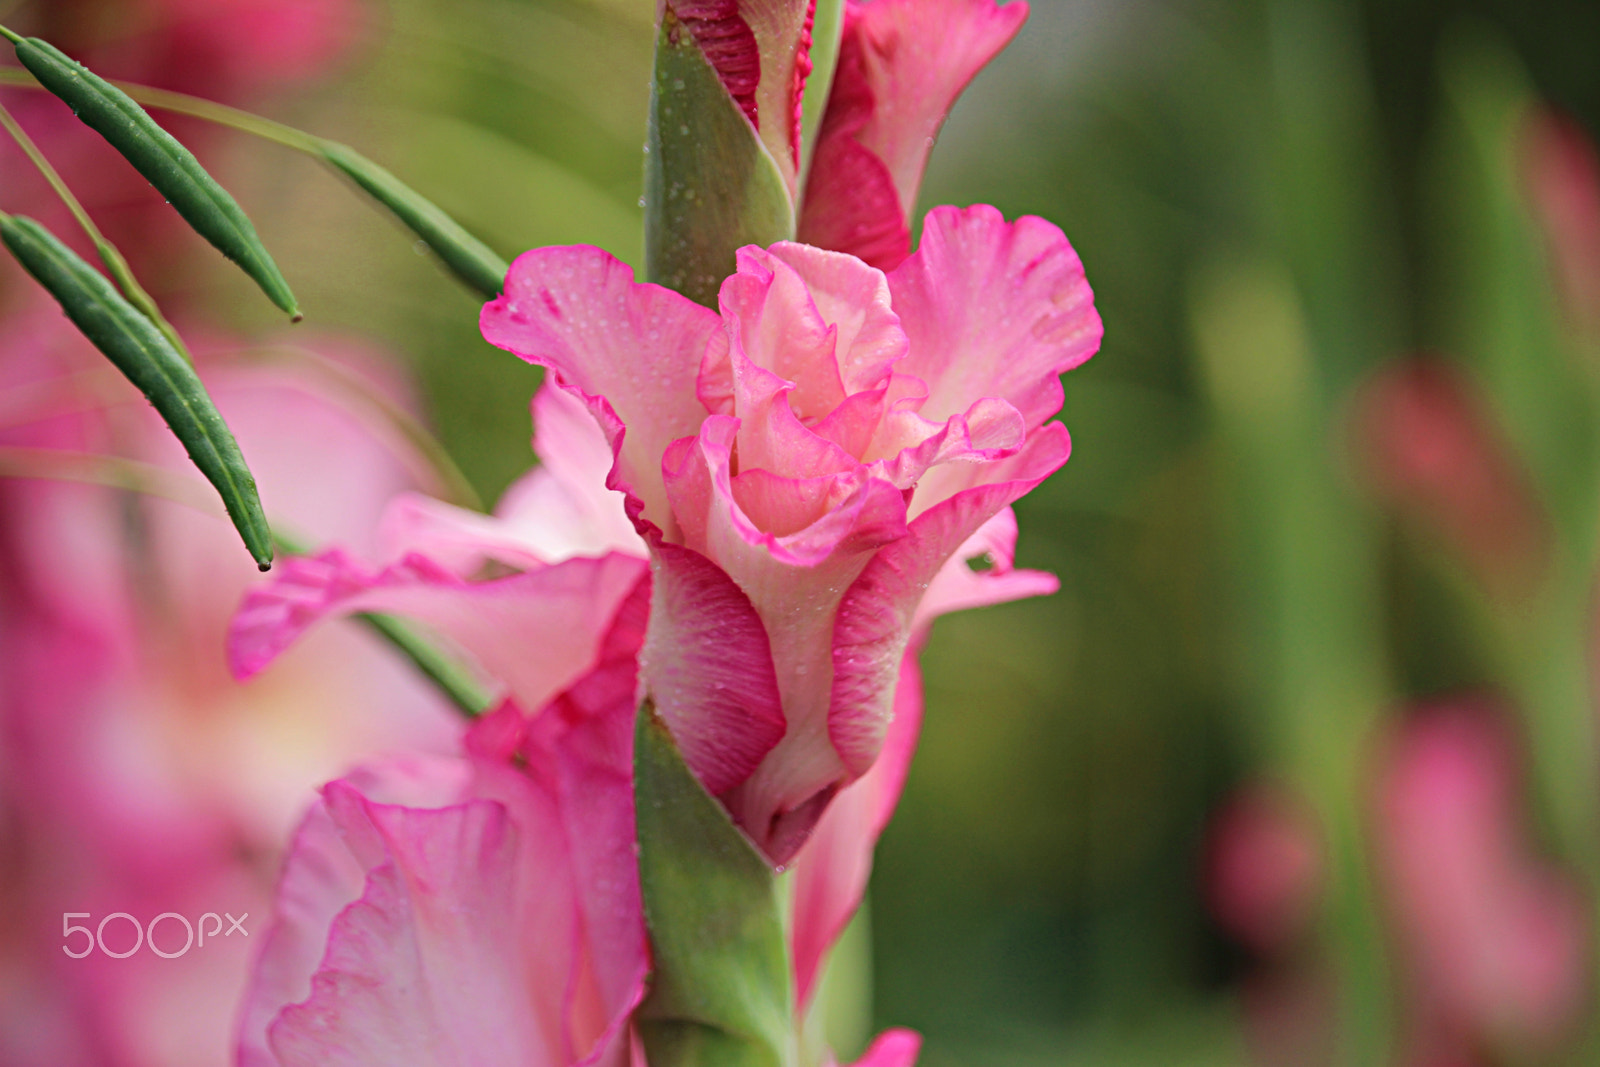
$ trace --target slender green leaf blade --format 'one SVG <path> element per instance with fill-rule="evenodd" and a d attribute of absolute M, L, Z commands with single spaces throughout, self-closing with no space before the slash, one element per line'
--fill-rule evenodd
<path fill-rule="evenodd" d="M 774 873 L 689 770 L 667 730 L 647 701 L 640 710 L 635 733 L 635 792 L 642 891 L 655 969 L 648 995 L 635 1020 L 652 1067 L 794 1067 L 796 1056 L 791 975 Z"/>
<path fill-rule="evenodd" d="M 25 269 L 58 300 L 69 319 L 149 400 L 186 449 L 193 462 L 217 490 L 228 513 L 261 570 L 269 569 L 273 557 L 271 533 L 252 476 L 233 436 L 191 366 L 145 316 L 126 301 L 104 277 L 31 218 L 16 215 L 0 221 L 0 237 Z"/>
<path fill-rule="evenodd" d="M 39 38 L 25 38 L 14 41 L 17 58 L 46 89 L 69 105 L 80 120 L 97 132 L 133 165 L 199 234 L 247 273 L 279 308 L 297 319 L 301 314 L 289 286 L 259 238 L 255 228 L 236 201 L 205 170 L 191 152 L 157 124 L 143 109 L 122 91 Z"/>
<path fill-rule="evenodd" d="M 363 190 L 388 209 L 406 226 L 420 237 L 457 278 L 490 300 L 500 295 L 509 265 L 484 243 L 472 235 L 441 209 L 402 182 L 390 172 L 347 146 L 334 142 L 323 142 L 321 149 L 325 160 L 346 175 Z"/>
<path fill-rule="evenodd" d="M 736 249 L 749 244 L 764 246 L 795 237 L 795 209 L 783 175 L 747 118 L 738 108 L 688 32 L 666 7 L 656 45 L 645 181 L 647 278 L 713 308 L 722 282 L 734 270 Z"/>

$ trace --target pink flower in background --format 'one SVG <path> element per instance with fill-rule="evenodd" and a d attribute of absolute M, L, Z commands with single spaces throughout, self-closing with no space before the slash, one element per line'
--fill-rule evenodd
<path fill-rule="evenodd" d="M 1484 1047 L 1525 1052 L 1549 1048 L 1566 1036 L 1581 1017 L 1589 986 L 1591 916 L 1580 888 L 1570 876 L 1533 855 L 1519 809 L 1520 781 L 1516 747 L 1504 717 L 1483 702 L 1461 701 L 1422 708 L 1398 728 L 1379 760 L 1375 815 L 1381 874 L 1409 981 L 1413 1017 L 1411 1041 L 1419 1063 Z"/>
<path fill-rule="evenodd" d="M 1303 798 L 1281 786 L 1256 782 L 1233 795 L 1212 819 L 1207 842 L 1205 890 L 1211 911 L 1220 925 L 1250 949 L 1263 956 L 1278 955 L 1291 948 L 1313 925 L 1325 875 L 1325 852 L 1319 822 Z"/>
<path fill-rule="evenodd" d="M 1401 509 L 1451 545 L 1491 591 L 1504 596 L 1526 591 L 1541 575 L 1550 550 L 1545 515 L 1486 404 L 1473 392 L 1470 381 L 1449 362 L 1416 356 L 1387 366 L 1368 381 L 1358 399 L 1357 433 L 1378 488 Z"/>
<path fill-rule="evenodd" d="M 1046 422 L 1063 401 L 1058 375 L 1091 357 L 1102 331 L 1078 257 L 1057 228 L 1035 217 L 1007 224 L 992 207 L 931 212 L 919 251 L 887 277 L 854 257 L 790 243 L 743 249 L 720 294 L 720 315 L 660 287 L 634 283 L 629 269 L 595 247 L 537 249 L 515 261 L 503 296 L 485 307 L 482 322 L 487 339 L 553 371 L 557 383 L 589 406 L 616 455 L 608 484 L 626 493 L 628 513 L 649 545 L 656 576 L 642 680 L 697 775 L 774 863 L 789 861 L 838 789 L 868 771 L 882 746 L 900 666 L 925 591 L 957 550 L 982 531 L 1001 550 L 981 585 L 983 603 L 1053 590 L 1050 576 L 1010 570 L 1009 505 L 1066 462 L 1070 443 L 1062 425 Z"/>
<path fill-rule="evenodd" d="M 1536 111 L 1527 120 L 1522 143 L 1522 168 L 1530 204 L 1542 229 L 1559 291 L 1568 314 L 1580 328 L 1591 334 L 1600 333 L 1600 154 L 1584 128 L 1552 107 Z"/>
<path fill-rule="evenodd" d="M 924 169 L 935 138 L 952 104 L 973 77 L 1009 43 L 1028 16 L 1028 5 L 1020 0 L 1001 7 L 991 0 L 846 0 L 838 66 L 813 155 L 798 225 L 799 240 L 818 247 L 849 252 L 873 266 L 890 271 L 910 254 L 910 224 Z"/>
<path fill-rule="evenodd" d="M 236 933 L 169 960 L 143 950 L 126 959 L 68 958 L 62 952 L 62 912 L 129 913 L 144 923 L 169 910 L 194 920 L 207 911 L 250 915 L 245 929 L 260 933 L 282 847 L 317 785 L 367 754 L 391 750 L 450 751 L 460 730 L 454 718 L 403 661 L 359 631 L 329 631 L 244 689 L 229 677 L 221 656 L 226 622 L 257 571 L 180 447 L 138 394 L 67 328 L 53 304 L 15 313 L 0 339 L 0 372 L 5 382 L 0 438 L 9 477 L 0 481 L 0 844 L 7 857 L 0 883 L 0 1061 L 11 1067 L 105 1064 L 183 1067 L 226 1063 L 233 1009 L 243 988 L 252 943 Z M 411 449 L 309 364 L 252 366 L 198 343 L 203 376 L 249 456 L 269 512 L 304 535 L 364 542 L 384 498 L 421 481 Z M 179 492 L 207 511 L 94 485 L 15 478 L 34 464 L 85 453 L 140 459 L 158 488 Z M 368 353 L 301 338 L 398 403 L 407 399 Z M 175 923 L 162 935 L 182 939 Z"/>
<path fill-rule="evenodd" d="M 422 1062 L 602 1062 L 624 1055 L 617 1024 L 638 999 L 644 968 L 633 825 L 630 759 L 638 663 L 650 593 L 644 545 L 626 521 L 622 495 L 603 488 L 612 450 L 581 403 L 552 385 L 535 398 L 536 448 L 546 462 L 509 490 L 494 517 L 477 515 L 413 494 L 393 500 L 382 523 L 387 556 L 404 562 L 369 570 L 337 550 L 285 564 L 245 599 L 229 642 L 240 670 L 259 671 L 321 618 L 358 610 L 390 610 L 429 625 L 501 683 L 507 701 L 471 729 L 464 760 L 390 761 L 332 784 L 301 830 L 280 891 L 271 941 L 246 1004 L 241 1060 L 247 1065 L 383 1061 L 399 1039 Z M 908 656 L 883 759 L 842 794 L 796 862 L 792 940 L 800 1012 L 806 1009 L 820 965 L 862 898 L 874 845 L 898 798 L 920 724 L 921 689 Z M 993 578 L 960 564 L 935 581 L 929 600 L 949 608 L 988 601 Z M 890 1030 L 861 1061 L 876 1067 L 903 1067 L 916 1057 L 916 1035 Z M 1015 527 L 995 522 L 961 551 L 1009 557 Z M 470 1011 L 418 1002 L 415 990 L 440 985 L 461 993 Z M 477 579 L 487 564 L 516 574 Z M 542 901 L 529 917 L 517 909 Z"/>
<path fill-rule="evenodd" d="M 44 38 L 102 75 L 249 107 L 325 73 L 358 42 L 368 17 L 364 0 L 37 0 L 6 16 L 15 30 Z M 211 253 L 146 181 L 55 97 L 34 90 L 6 88 L 3 100 L 59 171 L 105 233 L 133 263 L 145 287 L 162 298 L 169 292 L 185 295 L 193 287 L 178 276 L 190 258 L 215 266 Z M 6 210 L 34 215 L 93 263 L 97 258 L 53 192 L 8 137 L 0 138 L 0 169 L 7 191 Z M 158 119 L 208 166 L 216 168 L 219 143 L 231 135 L 210 123 L 157 111 Z M 225 184 L 232 184 L 226 171 L 218 171 Z"/>

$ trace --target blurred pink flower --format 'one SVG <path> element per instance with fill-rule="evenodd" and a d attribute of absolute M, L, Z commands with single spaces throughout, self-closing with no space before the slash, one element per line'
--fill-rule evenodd
<path fill-rule="evenodd" d="M 1006 46 L 1028 16 L 1028 4 L 1019 0 L 1001 7 L 991 0 L 846 0 L 838 63 L 826 111 L 813 154 L 798 225 L 800 242 L 852 254 L 885 271 L 895 269 L 910 253 L 910 224 L 928 154 L 951 106 L 977 72 Z"/>
<path fill-rule="evenodd" d="M 384 763 L 331 786 L 300 832 L 280 893 L 274 932 L 247 1005 L 242 1047 L 245 1064 L 371 1062 L 403 1035 L 407 1048 L 449 1061 L 610 1062 L 625 1054 L 616 1024 L 637 1001 L 644 968 L 636 933 L 642 930 L 633 839 L 631 753 L 639 653 L 651 591 L 643 543 L 625 519 L 622 495 L 603 488 L 612 449 L 580 402 L 552 384 L 535 397 L 536 449 L 545 462 L 510 490 L 494 516 L 475 515 L 414 494 L 396 498 L 382 523 L 386 555 L 403 562 L 372 571 L 338 551 L 287 563 L 245 599 L 229 643 L 241 671 L 258 671 L 321 618 L 356 610 L 387 610 L 429 624 L 502 684 L 506 702 L 472 728 L 464 761 Z M 829 810 L 812 842 L 796 856 L 791 932 L 800 1012 L 804 1011 L 822 960 L 860 902 L 876 840 L 894 807 L 916 739 L 922 696 L 909 656 L 882 759 Z M 962 565 L 937 580 L 930 596 L 951 607 L 983 601 L 990 580 Z M 890 1030 L 862 1062 L 903 1067 L 915 1059 L 916 1035 Z M 417 987 L 441 983 L 468 993 L 474 1012 L 457 1015 L 412 1001 Z M 554 887 L 543 911 L 512 924 L 518 880 Z M 1009 550 L 1015 529 L 1001 524 L 967 547 L 973 553 Z"/>
<path fill-rule="evenodd" d="M 206 912 L 250 913 L 249 932 L 262 927 L 278 854 L 316 785 L 343 771 L 355 757 L 389 749 L 449 751 L 460 727 L 393 653 L 354 631 L 329 631 L 247 689 L 230 679 L 221 655 L 226 621 L 256 571 L 225 518 L 164 500 L 86 484 L 7 477 L 0 481 L 0 846 L 0 911 L 0 1061 L 12 1066 L 106 1064 L 176 1067 L 226 1062 L 233 1006 L 243 988 L 251 943 L 237 934 L 168 960 L 143 950 L 124 960 L 62 953 L 63 912 L 128 913 L 144 923 L 169 910 L 193 921 Z M 203 375 L 251 461 L 269 513 L 305 535 L 362 540 L 384 498 L 418 481 L 410 469 L 417 461 L 397 435 L 350 404 L 309 366 L 250 366 L 197 343 Z M 0 448 L 50 455 L 109 454 L 150 463 L 160 482 L 210 506 L 214 498 L 154 412 L 64 322 L 57 308 L 19 308 L 0 330 Z M 318 345 L 369 379 L 381 365 L 360 350 Z M 379 376 L 372 385 L 404 404 L 402 390 Z M 25 473 L 28 453 L 6 460 L 8 475 Z"/>
<path fill-rule="evenodd" d="M 1358 400 L 1357 435 L 1378 488 L 1402 511 L 1420 521 L 1459 552 L 1474 574 L 1494 593 L 1504 596 L 1526 592 L 1542 573 L 1549 550 L 1545 516 L 1492 415 L 1461 372 L 1444 360 L 1417 356 L 1390 364 L 1367 382 Z"/>
<path fill-rule="evenodd" d="M 101 75 L 248 107 L 325 72 L 357 42 L 366 19 L 364 0 L 45 0 L 8 15 L 9 26 L 47 39 Z M 50 94 L 25 89 L 6 89 L 4 100 L 106 234 L 131 261 L 146 288 L 159 296 L 184 296 L 193 288 L 178 276 L 191 258 L 215 267 L 214 254 L 126 161 Z M 94 263 L 94 253 L 54 193 L 8 137 L 0 137 L 0 172 L 7 190 L 7 209 L 35 216 Z M 212 168 L 222 139 L 233 136 L 212 123 L 156 111 L 159 121 Z"/>
<path fill-rule="evenodd" d="M 1581 1016 L 1589 989 L 1590 913 L 1575 879 L 1532 854 L 1521 815 L 1517 750 L 1504 717 L 1488 704 L 1464 700 L 1421 708 L 1396 729 L 1378 764 L 1375 825 L 1382 876 L 1409 982 L 1413 1050 L 1418 1062 L 1431 1062 L 1456 1050 L 1491 1048 L 1505 1054 L 1547 1050 L 1568 1034 Z"/>
<path fill-rule="evenodd" d="M 1283 786 L 1255 782 L 1232 796 L 1213 818 L 1207 841 L 1205 889 L 1212 913 L 1225 930 L 1262 957 L 1278 955 L 1293 947 L 1312 926 L 1323 885 L 1325 858 L 1320 825 L 1307 802 Z"/>
<path fill-rule="evenodd" d="M 643 994 L 648 960 L 633 838 L 631 747 L 636 650 L 643 637 L 647 589 L 642 583 L 617 611 L 590 671 L 531 719 L 511 702 L 473 726 L 465 759 L 391 761 L 333 782 L 299 831 L 281 883 L 273 926 L 246 1002 L 239 1057 L 241 1067 L 349 1064 L 621 1064 L 628 1058 L 627 1019 Z"/>
<path fill-rule="evenodd" d="M 1063 402 L 1058 375 L 1092 356 L 1102 331 L 1078 257 L 1056 227 L 1031 216 L 1008 225 L 992 207 L 932 211 L 918 252 L 888 276 L 852 257 L 791 243 L 744 248 L 720 295 L 720 315 L 658 286 L 634 283 L 630 270 L 597 248 L 538 248 L 515 261 L 503 296 L 485 306 L 481 325 L 490 341 L 551 369 L 558 384 L 583 400 L 605 431 L 616 459 L 607 484 L 626 493 L 629 516 L 649 545 L 655 574 L 650 631 L 642 657 L 644 684 L 695 772 L 775 865 L 792 858 L 837 789 L 868 771 L 883 744 L 900 665 L 928 586 L 964 544 L 984 531 L 996 553 L 976 603 L 990 603 L 1054 590 L 1053 577 L 1010 569 L 1012 522 L 1007 507 L 1064 463 L 1070 448 L 1064 426 L 1045 422 Z"/>
<path fill-rule="evenodd" d="M 1530 203 L 1544 234 L 1558 288 L 1569 315 L 1578 326 L 1590 334 L 1600 333 L 1600 155 L 1588 133 L 1577 123 L 1552 108 L 1542 108 L 1528 116 L 1522 142 L 1522 168 Z"/>

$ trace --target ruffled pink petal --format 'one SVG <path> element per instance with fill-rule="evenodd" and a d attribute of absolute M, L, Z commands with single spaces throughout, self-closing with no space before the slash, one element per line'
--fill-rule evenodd
<path fill-rule="evenodd" d="M 352 782 L 334 782 L 324 792 L 323 805 L 342 842 L 366 874 L 361 896 L 340 911 L 325 932 L 327 951 L 310 980 L 309 998 L 283 1007 L 265 1030 L 266 1045 L 282 1065 L 403 1062 L 428 1064 L 560 1062 L 568 981 L 579 945 L 573 934 L 575 906 L 565 844 L 554 805 L 527 776 L 506 767 L 481 767 L 468 795 L 440 809 L 376 803 Z"/>
<path fill-rule="evenodd" d="M 1048 572 L 1014 569 L 1013 564 L 1018 528 L 1014 511 L 1006 506 L 980 527 L 939 570 L 923 595 L 913 618 L 913 646 L 918 645 L 934 618 L 955 611 L 992 605 L 1035 596 L 1051 595 L 1059 589 L 1059 580 Z M 987 569 L 973 570 L 973 563 L 985 564 Z"/>
<path fill-rule="evenodd" d="M 273 916 L 241 1007 L 238 1044 L 239 1067 L 277 1067 L 278 1061 L 267 1045 L 267 1028 L 284 1006 L 305 1000 L 311 993 L 311 979 L 326 949 L 327 933 L 336 915 L 362 895 L 366 871 L 345 846 L 325 804 L 318 803 L 308 812 L 294 836 L 277 890 Z"/>
<path fill-rule="evenodd" d="M 965 209 L 939 207 L 927 215 L 919 249 L 889 276 L 894 307 L 910 340 L 910 354 L 896 369 L 924 380 L 931 392 L 919 411 L 922 417 L 939 423 L 966 409 L 976 397 L 998 397 L 1008 401 L 1021 412 L 1030 430 L 1060 409 L 1063 397 L 1058 375 L 1083 363 L 1097 350 L 1103 330 L 1079 257 L 1058 228 L 1044 220 L 1029 216 L 1008 224 L 993 207 L 978 205 Z"/>
<path fill-rule="evenodd" d="M 890 696 L 899 664 L 912 635 L 912 624 L 923 595 L 947 560 L 999 511 L 1034 488 L 1066 461 L 1071 445 L 1061 424 L 1049 424 L 1033 435 L 1016 457 L 980 467 L 991 482 L 962 490 L 919 515 L 910 523 L 908 534 L 879 551 L 844 596 L 838 610 L 832 641 L 833 679 L 827 731 L 845 767 L 854 775 L 864 774 L 878 754 L 891 713 Z"/>
<path fill-rule="evenodd" d="M 764 249 L 749 245 L 736 252 L 736 272 L 725 280 L 719 292 L 719 308 L 736 341 L 732 355 L 741 352 L 749 362 L 790 384 L 790 405 L 798 415 L 826 413 L 846 396 L 834 356 L 836 336 L 814 306 L 804 276 Z M 708 385 L 701 385 L 702 397 L 710 391 Z"/>
<path fill-rule="evenodd" d="M 881 386 L 891 367 L 906 355 L 908 343 L 892 305 L 886 276 L 861 262 L 856 257 L 792 242 L 778 242 L 765 252 L 754 248 L 744 249 L 741 271 L 760 261 L 779 278 L 792 277 L 793 283 L 774 285 L 768 310 L 799 319 L 809 312 L 835 334 L 834 353 L 838 379 L 848 394 Z M 780 362 L 772 367 L 787 378 L 791 372 Z"/>
<path fill-rule="evenodd" d="M 785 723 L 767 635 L 748 598 L 721 569 L 694 550 L 664 543 L 654 546 L 655 570 L 648 635 L 640 659 L 645 686 L 691 769 L 711 793 L 718 794 L 746 778 L 784 733 Z"/>
<path fill-rule="evenodd" d="M 236 676 L 246 679 L 261 670 L 315 623 L 329 616 L 371 611 L 392 613 L 423 623 L 473 656 L 491 676 L 503 683 L 523 709 L 538 709 L 589 669 L 616 609 L 647 570 L 644 560 L 613 553 L 599 559 L 579 558 L 503 579 L 472 584 L 418 555 L 374 573 L 337 549 L 318 556 L 285 560 L 266 583 L 251 588 L 233 621 L 228 640 L 229 663 Z"/>
<path fill-rule="evenodd" d="M 910 1029 L 896 1028 L 884 1032 L 877 1037 L 862 1056 L 851 1067 L 914 1067 L 920 1049 L 921 1036 Z"/>
<path fill-rule="evenodd" d="M 904 659 L 894 699 L 894 711 L 882 753 L 869 772 L 837 794 L 794 862 L 792 937 L 798 1011 L 804 1014 L 827 952 L 841 935 L 861 900 L 870 874 L 874 847 L 896 806 L 917 741 L 922 713 L 921 681 L 914 654 Z"/>
<path fill-rule="evenodd" d="M 696 382 L 708 339 L 720 328 L 718 315 L 660 286 L 634 283 L 632 269 L 590 245 L 536 249 L 519 256 L 508 273 L 505 294 L 484 306 L 480 324 L 484 336 L 492 343 L 555 372 L 557 382 L 585 402 L 611 443 L 616 459 L 606 485 L 634 495 L 645 520 L 667 531 L 671 525 L 659 465 L 670 442 L 695 433 L 708 412 L 696 397 Z"/>
<path fill-rule="evenodd" d="M 918 484 L 932 467 L 958 460 L 976 463 L 992 462 L 1014 454 L 1024 443 L 1027 429 L 1020 413 L 1008 401 L 992 398 L 977 400 L 965 413 L 953 416 L 942 425 L 930 422 L 911 411 L 892 412 L 882 423 L 872 448 L 873 452 L 886 451 L 890 458 L 875 462 L 872 467 L 877 475 L 898 486 L 909 489 Z"/>

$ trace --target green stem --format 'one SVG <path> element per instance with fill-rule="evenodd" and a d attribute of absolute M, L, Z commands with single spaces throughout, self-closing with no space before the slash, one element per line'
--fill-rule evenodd
<path fill-rule="evenodd" d="M 201 119 L 254 135 L 320 157 L 322 150 L 321 139 L 290 126 L 223 104 L 182 93 L 121 81 L 111 81 L 114 85 L 139 104 Z M 43 89 L 27 70 L 17 67 L 0 67 L 0 84 L 22 88 Z M 5 33 L 4 27 L 0 27 L 0 35 Z"/>
<path fill-rule="evenodd" d="M 157 327 L 179 353 L 192 364 L 193 359 L 177 332 L 161 313 L 153 298 L 140 285 L 122 254 L 101 232 L 62 178 L 31 138 L 4 106 L 0 104 L 0 123 L 18 145 L 62 201 L 93 245 L 122 294 Z"/>

